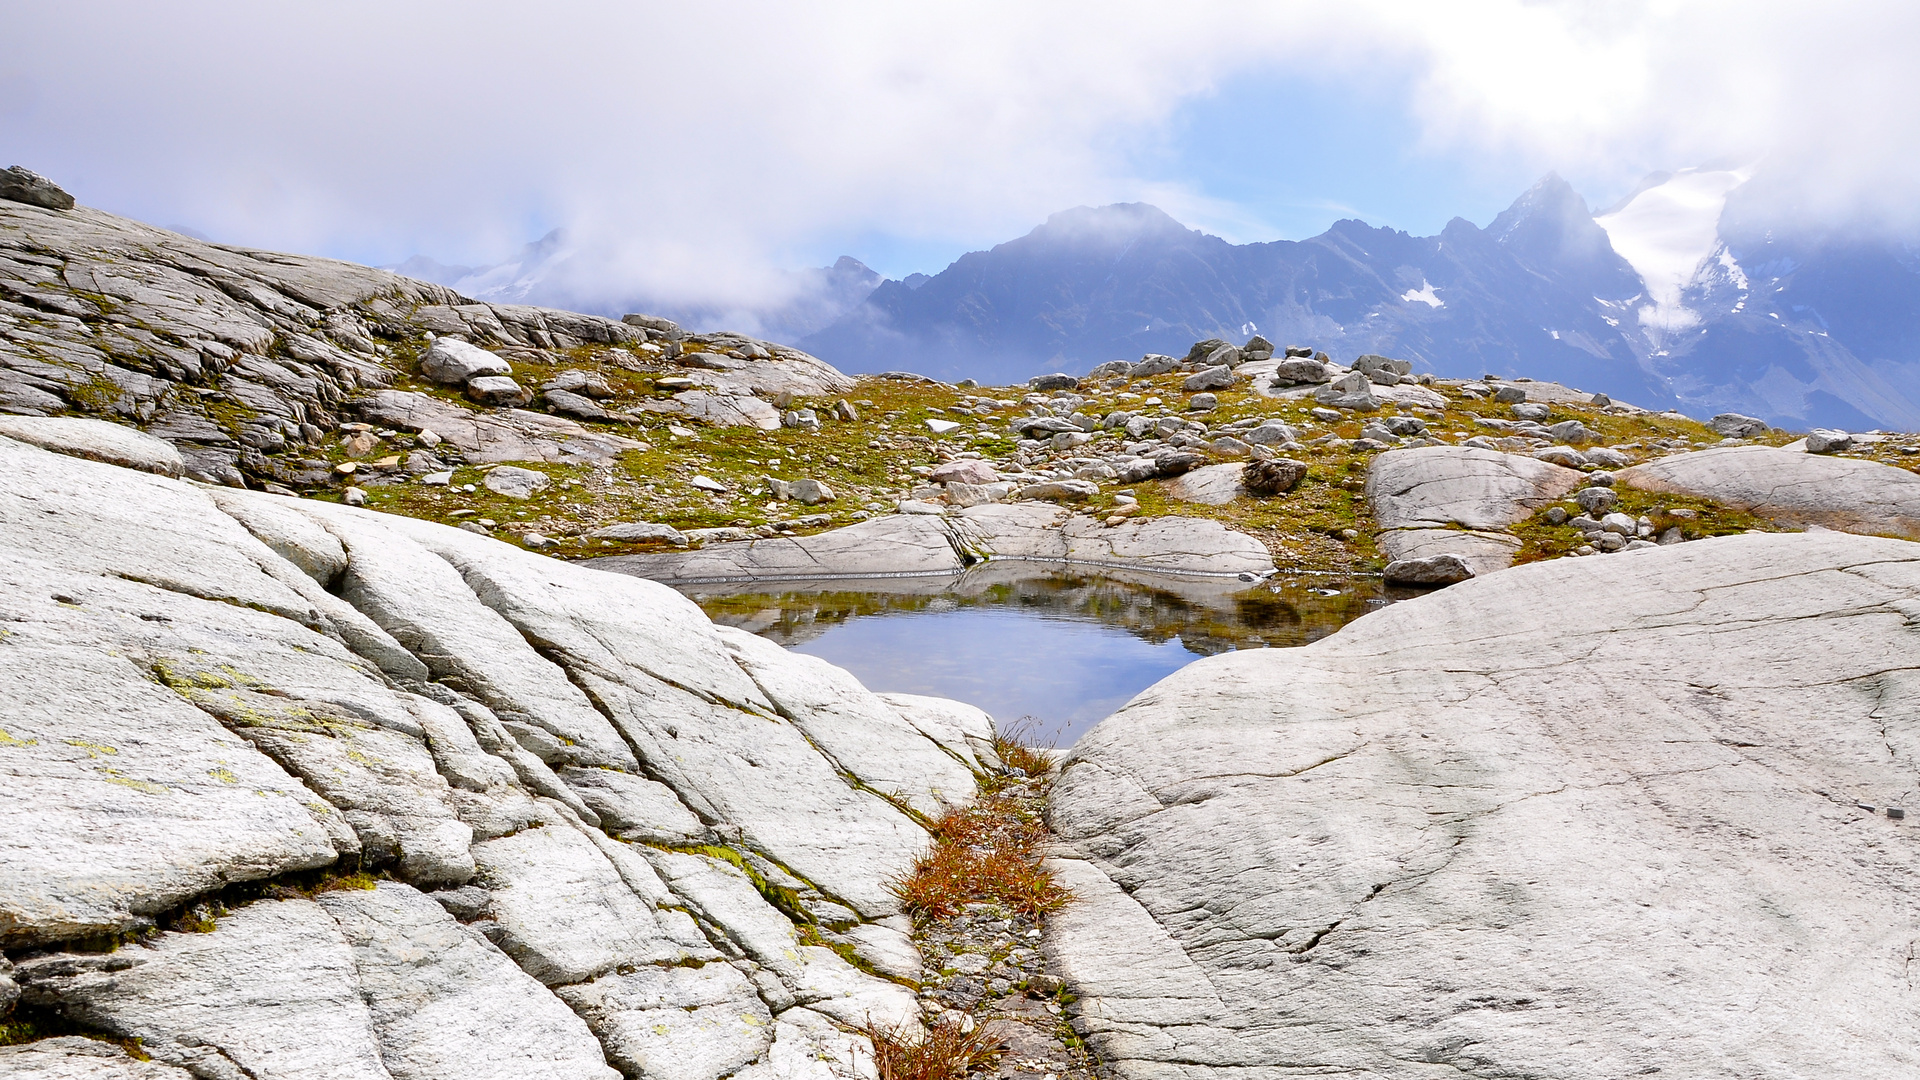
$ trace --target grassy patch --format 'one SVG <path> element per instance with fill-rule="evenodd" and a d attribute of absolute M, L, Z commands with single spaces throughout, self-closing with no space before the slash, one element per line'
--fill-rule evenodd
<path fill-rule="evenodd" d="M 952 917 L 973 903 L 996 903 L 1034 918 L 1062 908 L 1072 897 L 1043 867 L 1037 849 L 1048 833 L 1039 813 L 1011 797 L 987 792 L 969 806 L 949 810 L 933 824 L 934 845 L 927 854 L 917 859 L 909 875 L 889 883 L 889 888 L 909 912 L 932 918 Z M 1048 755 L 1034 751 L 1025 751 L 1044 761 Z M 1041 771 L 1051 767 L 1050 759 Z"/>
<path fill-rule="evenodd" d="M 1677 525 L 1687 540 L 1755 531 L 1787 531 L 1784 527 L 1764 518 L 1701 498 L 1649 492 L 1621 485 L 1613 489 L 1620 500 L 1611 511 L 1650 519 L 1657 535 Z M 1587 543 L 1580 531 L 1568 525 L 1553 525 L 1546 519 L 1547 507 L 1509 530 L 1523 541 L 1515 560 L 1516 564 L 1540 561 L 1570 555 Z M 1581 512 L 1570 501 L 1558 505 L 1573 515 Z"/>
<path fill-rule="evenodd" d="M 892 1028 L 869 1021 L 857 1030 L 871 1041 L 879 1080 L 958 1080 L 971 1072 L 990 1069 L 1001 1055 L 982 1027 L 966 1033 L 952 1024 L 933 1024 L 924 1033 L 910 1028 Z"/>

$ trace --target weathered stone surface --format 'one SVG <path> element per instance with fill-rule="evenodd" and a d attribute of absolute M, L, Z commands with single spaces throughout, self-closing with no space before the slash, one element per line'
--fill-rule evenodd
<path fill-rule="evenodd" d="M 440 525 L 252 492 L 206 488 L 0 441 L 0 737 L 0 932 L 10 950 L 56 948 L 75 938 L 149 928 L 150 919 L 202 899 L 190 918 L 218 920 L 212 933 L 167 932 L 110 953 L 32 953 L 16 972 L 32 1007 L 66 1015 L 89 1030 L 141 1038 L 156 1057 L 205 1078 L 611 1076 L 589 1031 L 542 983 L 575 988 L 648 970 L 727 971 L 714 941 L 746 959 L 713 1031 L 692 1025 L 702 1053 L 741 1033 L 725 1027 L 767 997 L 775 1030 L 718 1055 L 734 1075 L 787 1076 L 858 1048 L 831 1023 L 916 1022 L 914 995 L 800 939 L 793 922 L 727 863 L 688 856 L 703 872 L 670 885 L 635 843 L 721 844 L 878 963 L 909 966 L 898 930 L 845 924 L 898 915 L 888 886 L 927 846 L 926 830 L 867 784 L 934 810 L 971 792 L 970 764 L 992 754 L 986 715 L 951 702 L 881 700 L 836 671 L 753 639 L 738 656 L 692 602 L 657 584 L 554 561 Z M 293 896 L 312 876 L 222 893 L 227 886 L 345 860 L 431 886 L 469 884 L 426 896 L 399 882 L 235 905 L 240 895 Z M 47 1047 L 0 1058 L 51 1075 L 168 1075 Z M 681 1061 L 686 1041 L 666 1040 L 658 1025 L 709 1015 L 681 1012 L 621 1027 L 620 1060 Z"/>
<path fill-rule="evenodd" d="M 715 963 L 697 967 L 643 967 L 629 973 L 608 975 L 588 983 L 560 988 L 557 993 L 588 1022 L 605 1044 L 610 1058 L 630 1074 L 654 1080 L 718 1080 L 761 1058 L 774 1042 L 773 1017 L 746 977 L 728 964 Z"/>
<path fill-rule="evenodd" d="M 433 900 L 405 885 L 384 881 L 373 890 L 341 890 L 321 894 L 317 901 L 332 916 L 350 947 L 360 990 L 367 1002 L 385 1067 L 395 1080 L 521 1080 L 617 1079 L 585 1022 L 476 932 L 459 924 Z"/>
<path fill-rule="evenodd" d="M 1498 530 L 1527 519 L 1538 508 L 1556 500 L 1583 482 L 1581 473 L 1527 457 L 1474 448 L 1442 446 L 1390 451 L 1377 455 L 1368 469 L 1367 494 L 1380 527 L 1387 529 L 1456 525 L 1468 529 Z"/>
<path fill-rule="evenodd" d="M 549 985 L 583 982 L 625 965 L 670 962 L 684 959 L 685 953 L 659 928 L 651 912 L 614 867 L 584 835 L 565 824 L 528 830 L 475 845 L 474 854 L 480 869 L 478 882 L 492 893 L 492 914 L 502 930 L 501 948 L 529 974 Z"/>
<path fill-rule="evenodd" d="M 16 164 L 0 172 L 0 199 L 52 210 L 63 211 L 73 209 L 75 199 L 51 180 Z"/>
<path fill-rule="evenodd" d="M 1450 552 L 1417 558 L 1396 560 L 1388 563 L 1383 570 L 1383 578 L 1390 583 L 1429 586 L 1437 586 L 1454 584 L 1475 576 L 1472 568 L 1462 556 Z"/>
<path fill-rule="evenodd" d="M 949 526 L 940 516 L 903 514 L 877 518 L 813 535 L 707 544 L 690 552 L 605 557 L 590 561 L 592 566 L 665 582 L 685 584 L 720 582 L 804 580 L 833 577 L 881 577 L 952 574 L 960 569 Z"/>
<path fill-rule="evenodd" d="M 572 420 L 533 411 L 509 409 L 484 414 L 417 392 L 380 390 L 354 404 L 359 414 L 370 422 L 410 431 L 431 431 L 461 451 L 473 465 L 519 460 L 565 463 L 601 463 L 613 460 L 619 453 L 643 445 L 633 440 L 588 429 Z"/>
<path fill-rule="evenodd" d="M 637 407 L 641 411 L 681 416 L 716 426 L 745 426 L 770 431 L 777 430 L 782 426 L 780 413 L 774 406 L 749 394 L 718 393 L 706 390 L 687 390 L 675 394 L 668 400 L 643 402 Z"/>
<path fill-rule="evenodd" d="M 1291 492 L 1307 474 L 1308 466 L 1302 462 L 1285 458 L 1272 458 L 1252 461 L 1243 467 L 1242 484 L 1251 494 L 1267 496 Z"/>
<path fill-rule="evenodd" d="M 520 467 L 502 465 L 489 470 L 482 483 L 488 490 L 512 499 L 523 501 L 549 486 L 551 480 L 545 473 Z"/>
<path fill-rule="evenodd" d="M 156 1062 L 135 1059 L 119 1046 L 83 1036 L 62 1036 L 0 1048 L 0 1074 L 20 1080 L 192 1080 L 192 1074 L 176 1067 Z"/>
<path fill-rule="evenodd" d="M 453 337 L 440 337 L 435 340 L 421 357 L 421 372 L 429 380 L 436 383 L 463 386 L 476 377 L 491 376 L 507 376 L 511 374 L 511 366 L 503 357 Z"/>
<path fill-rule="evenodd" d="M 83 418 L 50 418 L 0 415 L 0 435 L 56 452 L 171 477 L 183 475 L 184 459 L 171 443 L 122 424 Z"/>
<path fill-rule="evenodd" d="M 1163 487 L 1164 494 L 1172 500 L 1209 505 L 1225 505 L 1248 493 L 1242 481 L 1244 466 L 1236 464 L 1207 465 L 1185 473 L 1166 482 Z"/>
<path fill-rule="evenodd" d="M 218 928 L 209 933 L 169 933 L 110 954 L 48 954 L 20 966 L 25 999 L 100 1032 L 141 1040 L 142 1049 L 158 1060 L 216 1080 L 263 1078 L 294 1080 L 388 1080 L 368 1007 L 360 995 L 351 949 L 332 918 L 317 904 L 304 900 L 275 900 L 249 904 L 221 918 Z"/>
<path fill-rule="evenodd" d="M 680 531 L 668 525 L 646 522 L 628 522 L 605 527 L 592 531 L 587 535 L 592 539 L 607 539 L 630 542 L 656 540 L 664 541 L 679 546 L 687 546 L 688 540 Z"/>
<path fill-rule="evenodd" d="M 820 659 L 787 650 L 762 637 L 732 627 L 716 627 L 738 663 L 748 672 L 780 713 L 793 718 L 796 726 L 828 757 L 872 789 L 901 796 L 922 813 L 934 818 L 951 806 L 971 802 L 975 778 L 967 768 L 903 718 L 899 711 L 865 688 L 851 674 Z"/>
<path fill-rule="evenodd" d="M 1615 473 L 1617 483 L 1646 490 L 1704 497 L 1787 524 L 1920 539 L 1920 474 L 1867 460 L 1821 457 L 1763 446 L 1717 448 L 1666 457 Z"/>
<path fill-rule="evenodd" d="M 1522 1075 L 1607 1078 L 1661 1072 L 1703 1076 L 1903 1075 L 1913 1066 L 1904 1035 L 1920 1013 L 1905 990 L 1905 942 L 1920 913 L 1912 883 L 1920 858 L 1900 823 L 1869 811 L 1910 793 L 1920 743 L 1886 719 L 1915 709 L 1913 610 L 1920 610 L 1920 548 L 1904 541 L 1819 533 L 1725 537 L 1598 560 L 1558 560 L 1516 568 L 1379 611 L 1304 649 L 1246 651 L 1199 661 L 1147 691 L 1076 744 L 1054 796 L 1053 821 L 1074 852 L 1056 864 L 1080 899 L 1051 920 L 1048 949 L 1078 995 L 1076 1022 L 1119 1075 L 1133 1077 Z"/>
<path fill-rule="evenodd" d="M 928 482 L 936 484 L 959 483 L 978 485 L 992 484 L 1000 481 L 1000 476 L 990 464 L 978 459 L 961 459 L 936 466 L 927 477 Z"/>
<path fill-rule="evenodd" d="M 1383 555 L 1389 562 L 1426 560 L 1442 556 L 1457 556 L 1477 577 L 1509 567 L 1521 546 L 1521 540 L 1508 533 L 1482 530 L 1411 528 L 1381 531 L 1375 539 Z"/>
<path fill-rule="evenodd" d="M 466 385 L 466 393 L 469 398 L 483 405 L 499 407 L 517 408 L 531 402 L 533 393 L 508 376 L 482 376 L 471 379 Z"/>

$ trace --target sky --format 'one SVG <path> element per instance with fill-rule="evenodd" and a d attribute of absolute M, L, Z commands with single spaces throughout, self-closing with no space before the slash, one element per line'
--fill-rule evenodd
<path fill-rule="evenodd" d="M 1151 201 L 1190 225 L 1238 242 L 1306 238 L 1343 216 L 1429 235 L 1458 215 L 1482 225 L 1547 170 L 1559 171 L 1599 208 L 1651 171 L 1729 160 L 1754 164 L 1810 211 L 1867 218 L 1909 215 L 1920 197 L 1920 5 L 1891 2 L 1380 0 L 1159 3 L 659 3 L 603 0 L 277 3 L 0 0 L 0 157 L 51 176 L 88 205 L 231 242 L 384 264 L 421 252 L 446 263 L 489 264 L 558 226 L 580 246 L 578 289 L 694 303 L 771 301 L 794 280 L 780 271 L 850 254 L 895 278 L 1023 234 L 1058 209 L 1120 201 Z"/>

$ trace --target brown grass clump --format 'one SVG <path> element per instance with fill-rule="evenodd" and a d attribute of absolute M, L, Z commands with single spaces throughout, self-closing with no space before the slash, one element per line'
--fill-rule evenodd
<path fill-rule="evenodd" d="M 882 1027 L 870 1021 L 859 1031 L 872 1041 L 879 1080 L 957 1080 L 973 1070 L 991 1068 L 1000 1053 L 981 1027 L 964 1034 L 957 1026 L 942 1024 L 930 1026 L 923 1038 L 916 1032 Z"/>
<path fill-rule="evenodd" d="M 888 886 L 908 910 L 937 918 L 957 915 L 970 903 L 995 902 L 1035 917 L 1062 908 L 1072 895 L 1042 868 L 1037 849 L 1047 832 L 1038 815 L 1014 797 L 989 793 L 967 807 L 948 810 L 933 826 L 935 844 L 929 853 L 917 859 L 911 873 Z"/>
<path fill-rule="evenodd" d="M 1004 728 L 996 730 L 993 743 L 994 751 L 1005 766 L 1029 778 L 1043 776 L 1052 770 L 1055 762 L 1054 753 L 1035 745 L 1037 721 L 1033 716 L 1025 716 Z"/>

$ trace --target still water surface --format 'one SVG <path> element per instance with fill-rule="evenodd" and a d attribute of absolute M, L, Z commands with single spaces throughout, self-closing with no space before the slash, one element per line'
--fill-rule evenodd
<path fill-rule="evenodd" d="M 1060 574 L 1035 575 L 1031 568 L 1001 566 L 957 578 L 805 583 L 776 592 L 727 593 L 721 587 L 691 586 L 684 589 L 718 623 L 737 626 L 847 669 L 873 690 L 949 697 L 975 704 L 1003 722 L 1031 716 L 1034 733 L 1062 748 L 1145 688 L 1196 659 L 1234 649 L 1302 646 L 1407 593 L 1386 589 L 1378 579 L 1278 579 L 1255 587 Z"/>

